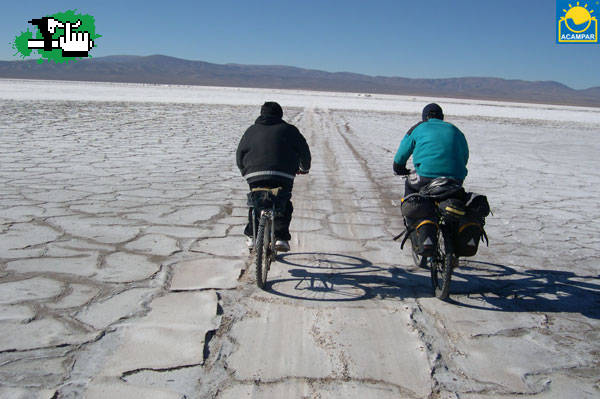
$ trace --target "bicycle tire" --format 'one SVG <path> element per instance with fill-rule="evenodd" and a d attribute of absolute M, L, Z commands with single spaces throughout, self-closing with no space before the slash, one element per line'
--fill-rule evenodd
<path fill-rule="evenodd" d="M 267 283 L 267 276 L 270 269 L 271 262 L 273 258 L 272 255 L 272 250 L 273 244 L 271 235 L 273 226 L 272 219 L 266 218 L 263 243 L 263 263 L 262 274 L 263 290 Z"/>
<path fill-rule="evenodd" d="M 265 256 L 265 244 L 264 240 L 267 222 L 267 218 L 266 215 L 262 215 L 260 219 L 258 229 L 257 228 L 255 251 L 255 261 L 256 283 L 259 288 L 264 289 L 266 281 L 266 278 L 263 278 L 263 269 L 265 265 L 263 265 Z"/>
<path fill-rule="evenodd" d="M 449 295 L 452 273 L 457 262 L 457 258 L 453 252 L 447 253 L 444 241 L 443 234 L 439 231 L 438 240 L 438 247 L 435 256 L 431 258 L 430 267 L 431 277 L 434 296 L 442 300 L 447 299 Z"/>
<path fill-rule="evenodd" d="M 435 296 L 439 299 L 444 300 L 448 298 L 450 290 L 451 280 L 453 269 L 454 260 L 456 257 L 452 254 L 448 254 L 440 261 L 432 262 L 431 271 L 432 282 Z"/>

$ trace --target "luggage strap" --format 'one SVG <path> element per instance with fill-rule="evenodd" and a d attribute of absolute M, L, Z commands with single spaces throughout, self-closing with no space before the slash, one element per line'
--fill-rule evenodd
<path fill-rule="evenodd" d="M 437 228 L 437 223 L 436 223 L 431 220 L 425 219 L 427 220 L 424 220 L 415 227 L 414 228 L 413 230 L 417 230 L 422 226 L 426 224 L 434 224 Z"/>
<path fill-rule="evenodd" d="M 410 233 L 416 229 L 412 228 L 408 228 L 393 238 L 394 241 L 396 241 L 402 237 L 403 235 L 404 237 L 401 243 L 401 249 L 403 249 L 405 243 L 408 239 L 410 235 Z"/>
<path fill-rule="evenodd" d="M 470 226 L 476 226 L 481 228 L 481 225 L 479 223 L 473 222 L 469 222 L 471 223 L 466 223 L 463 225 L 458 229 L 458 233 L 460 233 L 466 228 Z"/>
<path fill-rule="evenodd" d="M 487 247 L 489 247 L 489 241 L 485 230 L 482 225 L 481 227 L 482 233 L 482 239 L 481 237 L 482 243 L 485 237 L 485 242 Z"/>

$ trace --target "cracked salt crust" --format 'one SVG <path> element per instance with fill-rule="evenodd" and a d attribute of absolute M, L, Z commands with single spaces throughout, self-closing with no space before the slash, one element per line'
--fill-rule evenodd
<path fill-rule="evenodd" d="M 391 159 L 405 130 L 419 119 L 421 107 L 432 99 L 376 95 L 367 99 L 351 94 L 224 88 L 174 87 L 88 83 L 0 80 L 4 128 L 0 143 L 0 332 L 0 374 L 16 388 L 0 387 L 0 395 L 83 396 L 195 397 L 233 397 L 237 394 L 338 397 L 499 397 L 503 396 L 578 397 L 597 392 L 598 314 L 598 222 L 598 129 L 600 117 L 596 109 L 440 99 L 448 118 L 466 133 L 472 151 L 466 188 L 487 194 L 495 214 L 485 226 L 492 243 L 456 270 L 449 305 L 431 298 L 428 271 L 416 268 L 391 237 L 403 229 L 398 206 L 404 183 L 391 172 Z M 283 103 L 287 118 L 305 134 L 313 151 L 313 169 L 295 180 L 291 251 L 271 266 L 269 293 L 256 289 L 241 230 L 244 224 L 246 186 L 231 158 L 240 135 L 254 119 L 265 96 Z M 283 355 L 300 349 L 300 356 L 280 370 L 270 367 L 280 359 L 273 355 L 257 366 L 251 326 L 262 329 Z M 37 111 L 35 121 L 23 113 L 24 105 Z M 296 370 L 307 370 L 320 377 L 302 377 Z M 58 90 L 62 100 L 41 98 Z"/>

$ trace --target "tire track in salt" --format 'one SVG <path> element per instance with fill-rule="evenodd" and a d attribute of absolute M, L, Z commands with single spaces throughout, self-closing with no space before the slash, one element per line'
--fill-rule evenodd
<path fill-rule="evenodd" d="M 239 284 L 245 295 L 239 296 L 230 309 L 224 299 L 224 320 L 234 320 L 216 336 L 229 343 L 228 351 L 218 350 L 219 356 L 225 356 L 228 375 L 217 397 L 230 398 L 242 395 L 261 397 L 284 391 L 288 397 L 312 397 L 320 392 L 348 390 L 348 397 L 391 397 L 424 398 L 431 394 L 430 374 L 431 370 L 423 342 L 413 324 L 414 292 L 418 284 L 411 286 L 401 270 L 370 260 L 378 256 L 385 258 L 392 253 L 372 244 L 389 234 L 384 227 L 386 219 L 379 214 L 380 204 L 379 193 L 372 186 L 360 163 L 336 130 L 327 111 L 306 109 L 291 122 L 298 126 L 309 142 L 314 157 L 310 175 L 297 178 L 293 198 L 295 209 L 292 227 L 292 252 L 280 256 L 279 261 L 271 266 L 268 292 L 257 289 L 246 277 Z"/>

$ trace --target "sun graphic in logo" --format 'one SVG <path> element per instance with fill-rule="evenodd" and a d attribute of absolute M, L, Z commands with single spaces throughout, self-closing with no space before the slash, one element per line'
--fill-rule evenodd
<path fill-rule="evenodd" d="M 575 7 L 569 4 L 569 10 L 563 9 L 565 16 L 561 19 L 565 21 L 566 27 L 571 31 L 575 33 L 579 33 L 584 32 L 589 28 L 592 22 L 597 19 L 591 15 L 595 10 L 587 11 L 588 4 L 585 4 L 585 6 L 580 6 L 580 2 L 577 2 Z"/>

